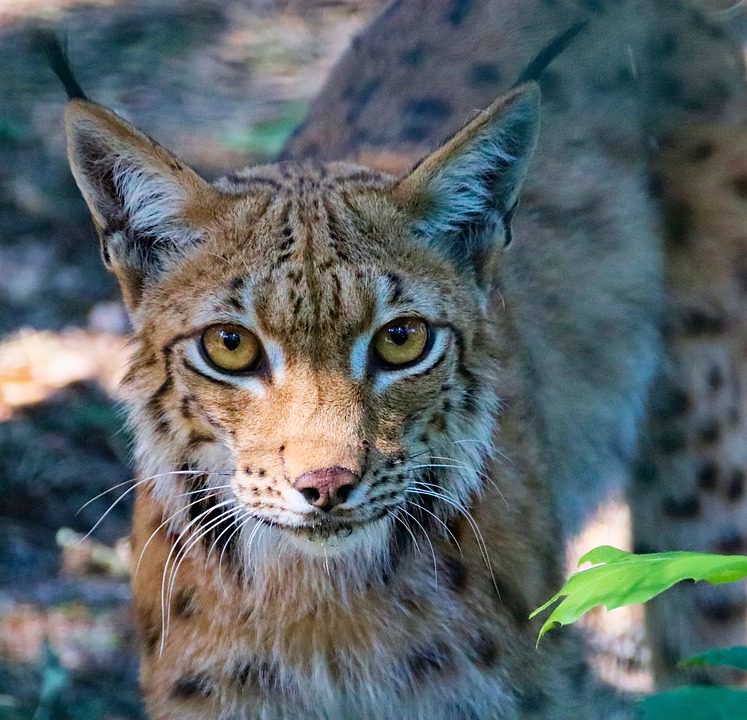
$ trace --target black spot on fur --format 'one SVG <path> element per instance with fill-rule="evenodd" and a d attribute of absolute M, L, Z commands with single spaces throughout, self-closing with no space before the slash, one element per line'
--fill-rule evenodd
<path fill-rule="evenodd" d="M 721 25 L 710 21 L 703 11 L 698 8 L 692 8 L 690 17 L 692 23 L 697 29 L 702 31 L 715 40 L 723 40 L 726 36 L 726 29 Z"/>
<path fill-rule="evenodd" d="M 227 176 L 227 179 L 231 182 L 242 185 L 249 189 L 253 186 L 265 186 L 275 191 L 280 191 L 282 188 L 281 184 L 275 179 L 263 177 L 243 176 L 239 173 L 232 173 Z"/>
<path fill-rule="evenodd" d="M 707 382 L 710 388 L 715 391 L 720 390 L 724 383 L 724 378 L 721 369 L 717 366 L 713 366 L 709 371 L 707 377 Z"/>
<path fill-rule="evenodd" d="M 417 98 L 411 98 L 404 103 L 402 112 L 403 126 L 401 135 L 402 139 L 418 142 L 429 137 L 440 124 L 451 116 L 452 108 L 449 102 L 436 96 L 424 96 Z"/>
<path fill-rule="evenodd" d="M 703 141 L 694 146 L 689 155 L 690 159 L 694 162 L 698 163 L 707 160 L 713 156 L 716 150 L 715 144 L 707 141 Z"/>
<path fill-rule="evenodd" d="M 732 180 L 732 185 L 737 195 L 741 198 L 747 200 L 747 173 L 742 175 L 738 176 Z"/>
<path fill-rule="evenodd" d="M 702 441 L 707 444 L 712 444 L 718 441 L 721 433 L 721 429 L 718 421 L 714 418 L 708 418 L 699 431 L 699 436 Z"/>
<path fill-rule="evenodd" d="M 684 331 L 690 335 L 697 335 L 718 334 L 723 332 L 726 328 L 726 320 L 722 313 L 717 314 L 703 310 L 693 310 L 683 316 L 682 323 Z"/>
<path fill-rule="evenodd" d="M 154 421 L 157 420 L 162 419 L 162 411 L 161 402 L 164 396 L 169 392 L 173 385 L 173 380 L 170 372 L 170 368 L 166 367 L 169 373 L 158 389 L 154 393 L 148 401 L 146 407 L 149 414 Z"/>
<path fill-rule="evenodd" d="M 407 665 L 410 675 L 416 682 L 421 681 L 430 675 L 443 673 L 453 665 L 453 659 L 451 650 L 447 644 L 443 643 L 437 643 L 434 646 L 414 652 L 407 660 Z"/>
<path fill-rule="evenodd" d="M 707 462 L 702 465 L 697 474 L 697 479 L 698 485 L 703 491 L 711 492 L 715 490 L 718 482 L 718 468 L 716 464 L 712 462 Z"/>
<path fill-rule="evenodd" d="M 393 303 L 397 303 L 400 299 L 402 295 L 402 281 L 398 274 L 389 272 L 391 273 L 386 273 L 386 277 L 389 282 L 390 287 L 389 290 L 389 302 Z"/>
<path fill-rule="evenodd" d="M 687 439 L 685 434 L 681 429 L 669 427 L 664 429 L 658 434 L 657 441 L 658 446 L 662 453 L 666 455 L 671 455 L 683 451 L 687 446 Z"/>
<path fill-rule="evenodd" d="M 172 697 L 181 700 L 206 698 L 212 695 L 215 689 L 213 684 L 209 677 L 204 674 L 185 675 L 177 681 L 172 691 Z"/>
<path fill-rule="evenodd" d="M 278 256 L 272 266 L 276 269 L 280 267 L 284 264 L 293 256 L 293 252 L 286 252 L 279 255 Z"/>
<path fill-rule="evenodd" d="M 190 420 L 192 418 L 191 403 L 193 402 L 194 398 L 190 396 L 183 396 L 180 401 L 180 413 L 182 417 L 186 420 Z"/>
<path fill-rule="evenodd" d="M 447 555 L 443 557 L 442 570 L 447 586 L 453 591 L 457 593 L 463 592 L 466 588 L 468 576 L 468 571 L 464 562 L 460 558 Z"/>
<path fill-rule="evenodd" d="M 487 669 L 495 666 L 499 659 L 499 650 L 497 642 L 489 635 L 484 630 L 480 635 L 472 640 L 471 645 L 472 656 L 473 662 L 483 669 Z"/>
<path fill-rule="evenodd" d="M 279 686 L 278 675 L 278 669 L 275 663 L 267 660 L 248 659 L 239 664 L 235 675 L 237 683 L 242 687 L 251 687 L 257 690 L 267 692 L 275 689 Z"/>
<path fill-rule="evenodd" d="M 680 388 L 672 387 L 668 387 L 655 396 L 655 404 L 654 411 L 657 416 L 664 418 L 670 418 L 682 416 L 691 408 L 691 401 L 688 393 Z"/>
<path fill-rule="evenodd" d="M 464 390 L 462 401 L 462 408 L 467 415 L 475 415 L 477 411 L 478 388 L 475 383 L 470 383 Z"/>
<path fill-rule="evenodd" d="M 726 491 L 726 496 L 729 501 L 734 502 L 739 500 L 744 496 L 745 475 L 744 471 L 737 468 L 732 471 Z"/>
<path fill-rule="evenodd" d="M 227 300 L 228 304 L 235 310 L 239 312 L 243 312 L 243 305 L 239 299 L 233 296 L 229 296 Z"/>
<path fill-rule="evenodd" d="M 588 681 L 590 672 L 588 663 L 584 660 L 581 660 L 568 670 L 568 677 L 572 687 L 575 692 L 580 693 L 584 688 Z"/>
<path fill-rule="evenodd" d="M 458 26 L 462 23 L 469 13 L 473 4 L 473 0 L 452 0 L 451 4 L 446 16 L 447 22 L 453 26 Z"/>
<path fill-rule="evenodd" d="M 161 636 L 160 625 L 147 623 L 141 628 L 140 635 L 142 644 L 146 652 L 153 653 L 160 644 Z"/>
<path fill-rule="evenodd" d="M 663 500 L 662 509 L 665 514 L 673 518 L 682 519 L 691 519 L 696 517 L 700 514 L 701 508 L 700 500 L 695 495 L 692 495 L 681 498 L 670 497 Z"/>
<path fill-rule="evenodd" d="M 417 45 L 412 48 L 402 53 L 400 57 L 402 64 L 411 67 L 419 67 L 425 56 L 425 51 L 421 45 Z"/>
<path fill-rule="evenodd" d="M 467 78 L 469 84 L 473 86 L 492 86 L 501 83 L 502 77 L 497 63 L 475 63 L 469 67 Z"/>
<path fill-rule="evenodd" d="M 679 45 L 677 36 L 671 32 L 655 33 L 647 43 L 645 50 L 650 60 L 657 65 L 664 59 L 670 57 L 676 53 Z"/>
<path fill-rule="evenodd" d="M 191 617 L 195 613 L 194 591 L 187 588 L 182 588 L 175 595 L 173 603 L 173 611 L 176 617 L 187 618 Z"/>
<path fill-rule="evenodd" d="M 745 547 L 745 538 L 740 532 L 733 528 L 732 530 L 722 535 L 716 545 L 716 552 L 724 554 L 737 554 L 742 553 Z"/>
<path fill-rule="evenodd" d="M 237 543 L 235 530 L 239 521 L 230 511 L 230 506 L 224 506 L 218 507 L 220 499 L 216 492 L 211 490 L 204 474 L 188 476 L 185 482 L 186 489 L 193 494 L 190 496 L 191 504 L 188 510 L 190 521 L 194 521 L 195 532 L 210 528 L 202 537 L 202 543 L 205 548 L 213 548 L 218 557 L 222 557 L 230 563 L 236 559 L 236 547 Z"/>
<path fill-rule="evenodd" d="M 508 612 L 517 626 L 522 627 L 526 626 L 529 622 L 529 616 L 533 608 L 530 608 L 525 597 L 521 592 L 520 587 L 497 574 L 497 569 L 493 568 L 494 578 L 488 577 L 488 582 L 493 591 L 493 595 L 498 606 L 503 612 Z"/>
<path fill-rule="evenodd" d="M 381 86 L 382 82 L 382 78 L 375 78 L 366 82 L 360 87 L 348 89 L 344 94 L 345 99 L 350 101 L 351 106 L 346 115 L 346 122 L 349 124 L 355 124 L 358 120 L 368 104 Z"/>
<path fill-rule="evenodd" d="M 747 603 L 744 598 L 734 599 L 726 597 L 721 594 L 710 594 L 703 596 L 697 598 L 697 606 L 704 618 L 713 622 L 723 623 L 737 621 L 741 620 L 747 610 Z"/>

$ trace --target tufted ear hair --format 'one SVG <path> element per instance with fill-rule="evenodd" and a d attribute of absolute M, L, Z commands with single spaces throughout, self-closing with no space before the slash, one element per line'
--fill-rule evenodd
<path fill-rule="evenodd" d="M 118 277 L 126 301 L 131 310 L 136 307 L 143 288 L 179 257 L 200 240 L 200 227 L 204 225 L 204 215 L 219 204 L 219 193 L 173 155 L 111 111 L 81 98 L 68 102 L 65 115 L 68 155 L 72 173 L 87 204 L 100 237 L 104 262 Z"/>
<path fill-rule="evenodd" d="M 395 200 L 413 217 L 413 234 L 443 250 L 461 269 L 477 271 L 480 283 L 489 282 L 489 278 L 483 277 L 485 261 L 498 242 L 507 243 L 510 239 L 510 219 L 538 137 L 540 95 L 537 83 L 531 82 L 518 87 L 499 99 L 473 119 L 437 150 L 425 158 L 394 187 Z"/>

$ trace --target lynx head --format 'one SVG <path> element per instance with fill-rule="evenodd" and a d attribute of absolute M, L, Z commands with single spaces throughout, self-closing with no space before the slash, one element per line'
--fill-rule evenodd
<path fill-rule="evenodd" d="M 66 120 L 70 165 L 100 236 L 104 262 L 118 277 L 136 336 L 136 348 L 125 383 L 139 469 L 154 497 L 165 506 L 173 530 L 209 539 L 254 564 L 269 554 L 314 563 L 320 557 L 350 568 L 390 563 L 421 533 L 439 533 L 483 488 L 481 469 L 491 449 L 497 413 L 495 316 L 491 310 L 495 271 L 509 231 L 507 225 L 537 137 L 539 96 L 532 82 L 500 99 L 401 179 L 349 164 L 280 164 L 254 168 L 209 184 L 167 151 L 108 110 L 80 98 L 69 102 Z"/>

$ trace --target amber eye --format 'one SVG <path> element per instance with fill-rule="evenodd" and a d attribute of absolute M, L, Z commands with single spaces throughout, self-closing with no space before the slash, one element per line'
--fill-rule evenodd
<path fill-rule="evenodd" d="M 235 325 L 212 325 L 204 331 L 201 340 L 203 351 L 209 361 L 219 370 L 234 373 L 250 371 L 256 366 L 260 358 L 260 344 L 256 336 L 245 328 Z"/>
<path fill-rule="evenodd" d="M 410 365 L 422 358 L 428 348 L 430 337 L 430 328 L 423 320 L 416 318 L 397 318 L 384 326 L 375 334 L 373 341 L 373 350 L 384 368 L 392 369 Z"/>

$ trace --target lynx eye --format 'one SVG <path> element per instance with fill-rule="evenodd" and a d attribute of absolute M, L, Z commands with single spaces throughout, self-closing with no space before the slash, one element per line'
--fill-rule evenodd
<path fill-rule="evenodd" d="M 375 335 L 373 341 L 373 348 L 375 355 L 385 369 L 394 369 L 414 364 L 424 356 L 428 348 L 431 334 L 429 326 L 423 320 L 416 318 L 398 318 L 384 325 Z"/>
<path fill-rule="evenodd" d="M 202 334 L 201 343 L 204 354 L 211 364 L 221 371 L 236 373 L 249 371 L 255 368 L 261 356 L 261 349 L 259 341 L 255 335 L 241 326 L 225 324 L 209 326 Z"/>

